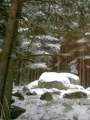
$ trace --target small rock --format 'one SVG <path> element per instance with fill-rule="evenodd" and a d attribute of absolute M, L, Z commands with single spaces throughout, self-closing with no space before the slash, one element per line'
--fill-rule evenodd
<path fill-rule="evenodd" d="M 63 98 L 74 99 L 87 98 L 87 94 L 84 92 L 80 91 L 76 91 L 76 92 L 69 93 L 65 93 L 63 97 Z"/>
<path fill-rule="evenodd" d="M 11 100 L 11 104 L 15 102 L 15 101 L 12 97 Z"/>
<path fill-rule="evenodd" d="M 16 118 L 21 114 L 25 112 L 26 110 L 20 107 L 12 105 L 11 108 L 10 112 L 11 116 L 11 119 L 15 119 Z"/>
<path fill-rule="evenodd" d="M 35 92 L 31 93 L 29 90 L 27 93 L 26 91 L 26 95 L 29 95 L 27 96 L 32 95 L 37 95 L 37 93 Z"/>
<path fill-rule="evenodd" d="M 41 95 L 40 99 L 42 100 L 51 101 L 53 98 L 51 94 L 52 93 L 46 92 L 45 93 Z"/>
<path fill-rule="evenodd" d="M 25 85 L 23 88 L 23 92 L 29 91 L 28 87 Z"/>
<path fill-rule="evenodd" d="M 11 95 L 18 97 L 20 100 L 24 100 L 24 96 L 22 92 L 22 91 L 19 90 Z"/>

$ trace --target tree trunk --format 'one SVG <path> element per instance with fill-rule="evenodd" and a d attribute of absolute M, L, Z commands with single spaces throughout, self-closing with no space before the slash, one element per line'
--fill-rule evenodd
<path fill-rule="evenodd" d="M 85 78 L 85 62 L 83 58 L 84 58 L 84 51 L 82 51 L 82 57 L 83 55 L 82 60 L 82 84 L 85 88 L 85 81 L 86 83 Z"/>
<path fill-rule="evenodd" d="M 80 83 L 82 86 L 82 61 L 81 56 L 81 52 L 78 54 L 80 55 L 79 66 L 79 71 Z"/>
<path fill-rule="evenodd" d="M 0 113 L 2 109 L 2 114 L 6 108 L 4 109 L 2 105 L 3 105 L 3 99 L 4 97 L 6 102 L 7 101 L 6 97 L 4 93 L 4 91 L 6 84 L 7 76 L 9 75 L 6 75 L 10 72 L 12 74 L 12 71 L 10 68 L 9 70 L 10 66 L 9 66 L 12 62 L 10 64 L 10 59 L 11 55 L 10 57 L 12 45 L 13 39 L 13 35 L 15 23 L 15 21 L 17 10 L 18 4 L 18 0 L 12 0 L 10 14 L 8 19 L 6 31 L 4 39 L 4 42 L 2 50 L 1 60 L 0 63 L 1 61 L 0 66 Z M 10 87 L 10 89 L 12 89 L 11 80 L 8 80 L 7 85 L 8 85 L 7 88 L 8 86 L 7 91 Z M 3 120 L 7 120 L 8 118 L 7 119 L 4 112 Z M 12 78 L 12 75 L 11 75 L 10 74 L 10 78 Z M 8 97 L 9 96 L 11 96 L 10 94 L 8 93 Z M 7 106 L 8 108 L 10 107 L 8 106 Z M 11 91 L 8 91 L 9 92 Z"/>
<path fill-rule="evenodd" d="M 87 82 L 86 87 L 89 87 L 90 85 L 90 79 L 89 81 L 90 77 L 89 79 L 90 70 L 89 66 L 90 64 L 90 60 L 88 58 L 86 62 L 87 62 L 87 69 L 86 67 L 87 71 L 86 69 L 87 78 Z"/>
<path fill-rule="evenodd" d="M 7 118 L 5 119 L 10 118 L 10 107 L 11 101 L 12 91 L 14 76 L 15 70 L 16 60 L 15 60 L 11 57 L 10 56 L 9 64 L 7 70 L 6 80 L 4 88 L 3 95 L 2 105 L 4 109 L 1 110 L 3 118 Z M 16 22 L 14 30 L 13 38 L 14 37 L 12 41 L 12 44 L 11 47 L 12 45 L 11 50 L 11 55 L 14 54 L 15 45 L 16 41 L 17 32 L 18 28 L 18 22 Z"/>
<path fill-rule="evenodd" d="M 1 109 L 1 113 L 4 120 L 10 119 L 10 106 L 11 100 L 12 90 L 14 77 L 14 73 L 16 62 L 12 57 L 10 57 L 8 61 L 8 68 L 7 68 L 5 80 L 3 93 L 2 98 L 3 96 L 2 101 L 2 105 L 3 109 Z M 11 41 L 11 45 L 9 53 L 11 56 L 13 52 L 14 51 L 14 47 L 15 47 L 17 40 L 16 42 L 18 27 L 18 23 L 20 22 L 14 22 L 16 21 L 13 22 L 14 26 L 12 32 L 13 30 L 12 34 L 12 38 L 13 38 Z M 15 11 L 14 18 L 15 16 L 14 20 L 16 17 L 16 13 L 18 16 L 18 13 L 22 11 L 22 4 L 18 4 L 18 2 L 17 1 L 13 1 L 12 4 L 11 11 L 13 9 Z"/>

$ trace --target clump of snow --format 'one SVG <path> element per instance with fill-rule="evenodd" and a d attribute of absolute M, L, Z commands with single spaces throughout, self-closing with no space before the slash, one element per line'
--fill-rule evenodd
<path fill-rule="evenodd" d="M 50 35 L 42 35 L 40 36 L 36 36 L 37 39 L 44 40 L 46 40 L 49 41 L 47 40 L 52 41 L 58 41 L 58 39 Z"/>
<path fill-rule="evenodd" d="M 29 67 L 33 69 L 42 68 L 43 69 L 47 69 L 47 67 L 46 63 L 42 62 L 43 63 L 37 63 L 28 65 L 25 67 Z"/>
<path fill-rule="evenodd" d="M 89 69 L 90 67 L 90 66 L 86 65 L 86 68 Z"/>
<path fill-rule="evenodd" d="M 21 28 L 17 31 L 21 33 L 25 31 L 29 31 L 29 28 Z"/>
<path fill-rule="evenodd" d="M 86 57 L 85 55 L 83 59 L 90 59 L 90 56 L 88 55 L 86 55 Z"/>
<path fill-rule="evenodd" d="M 75 64 L 71 64 L 73 65 L 70 65 L 71 73 L 78 74 L 78 71 Z"/>
<path fill-rule="evenodd" d="M 22 47 L 27 48 L 30 44 L 31 40 L 28 41 L 27 39 L 24 39 L 22 43 Z"/>
<path fill-rule="evenodd" d="M 48 52 L 41 50 L 43 51 L 39 50 L 34 52 L 36 54 L 50 54 Z"/>
<path fill-rule="evenodd" d="M 37 42 L 33 42 L 32 45 L 34 47 L 40 48 L 41 47 L 41 43 Z"/>
<path fill-rule="evenodd" d="M 80 39 L 76 42 L 79 43 L 84 43 L 89 42 L 85 39 L 87 38 L 84 38 Z"/>
<path fill-rule="evenodd" d="M 90 35 L 90 32 L 86 32 L 88 33 L 85 33 L 85 35 Z"/>
<path fill-rule="evenodd" d="M 71 61 L 69 65 L 70 65 L 70 72 L 74 74 L 78 74 L 77 65 L 77 59 L 75 59 Z"/>
<path fill-rule="evenodd" d="M 48 44 L 46 45 L 52 48 L 57 48 L 55 49 L 60 50 L 60 47 L 61 45 L 57 43 L 58 44 Z"/>
<path fill-rule="evenodd" d="M 77 28 L 78 27 L 78 23 L 74 22 L 72 23 L 73 25 L 73 27 Z"/>
<path fill-rule="evenodd" d="M 41 17 L 46 15 L 41 11 L 38 12 L 34 15 L 38 16 L 42 16 Z"/>

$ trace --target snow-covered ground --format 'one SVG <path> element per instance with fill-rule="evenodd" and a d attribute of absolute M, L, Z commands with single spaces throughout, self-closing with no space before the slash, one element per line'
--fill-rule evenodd
<path fill-rule="evenodd" d="M 31 92 L 35 92 L 39 95 L 32 95 L 28 96 L 23 92 L 25 99 L 22 101 L 18 99 L 19 98 L 13 96 L 14 100 L 15 98 L 15 103 L 13 103 L 13 104 L 21 107 L 27 110 L 26 111 L 26 112 L 22 114 L 16 119 L 14 120 L 90 120 L 90 94 L 89 89 L 85 89 L 81 86 L 77 85 L 74 85 L 70 84 L 70 88 L 67 90 L 59 90 L 55 88 L 50 89 L 42 88 L 38 88 L 38 80 L 36 80 L 36 81 L 29 84 L 27 86 Z M 77 91 L 80 90 L 86 92 L 88 96 L 88 98 L 76 99 L 67 99 L 62 97 L 64 93 L 68 93 L 73 91 Z M 53 94 L 53 100 L 51 101 L 46 101 L 40 100 L 40 96 L 46 91 L 53 92 L 57 91 L 62 93 L 57 95 Z M 16 86 L 14 87 L 14 91 L 18 89 L 21 90 L 22 88 L 21 86 L 20 88 Z M 53 78 L 53 75 L 52 76 Z"/>

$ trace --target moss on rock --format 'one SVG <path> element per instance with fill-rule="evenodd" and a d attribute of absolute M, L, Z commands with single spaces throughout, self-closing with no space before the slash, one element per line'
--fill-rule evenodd
<path fill-rule="evenodd" d="M 78 92 L 69 93 L 65 93 L 63 97 L 66 98 L 70 99 L 74 99 L 87 98 L 87 94 L 85 92 L 77 91 Z"/>
<path fill-rule="evenodd" d="M 48 82 L 44 82 L 38 81 L 38 86 L 41 88 L 48 88 L 46 89 L 52 88 L 56 88 L 60 90 L 64 90 L 62 89 L 67 90 L 69 88 L 69 84 L 68 87 L 64 86 L 64 84 L 60 82 L 56 81 Z"/>
<path fill-rule="evenodd" d="M 52 93 L 46 92 L 45 93 L 41 95 L 40 99 L 42 100 L 51 101 L 53 98 L 51 94 Z"/>

